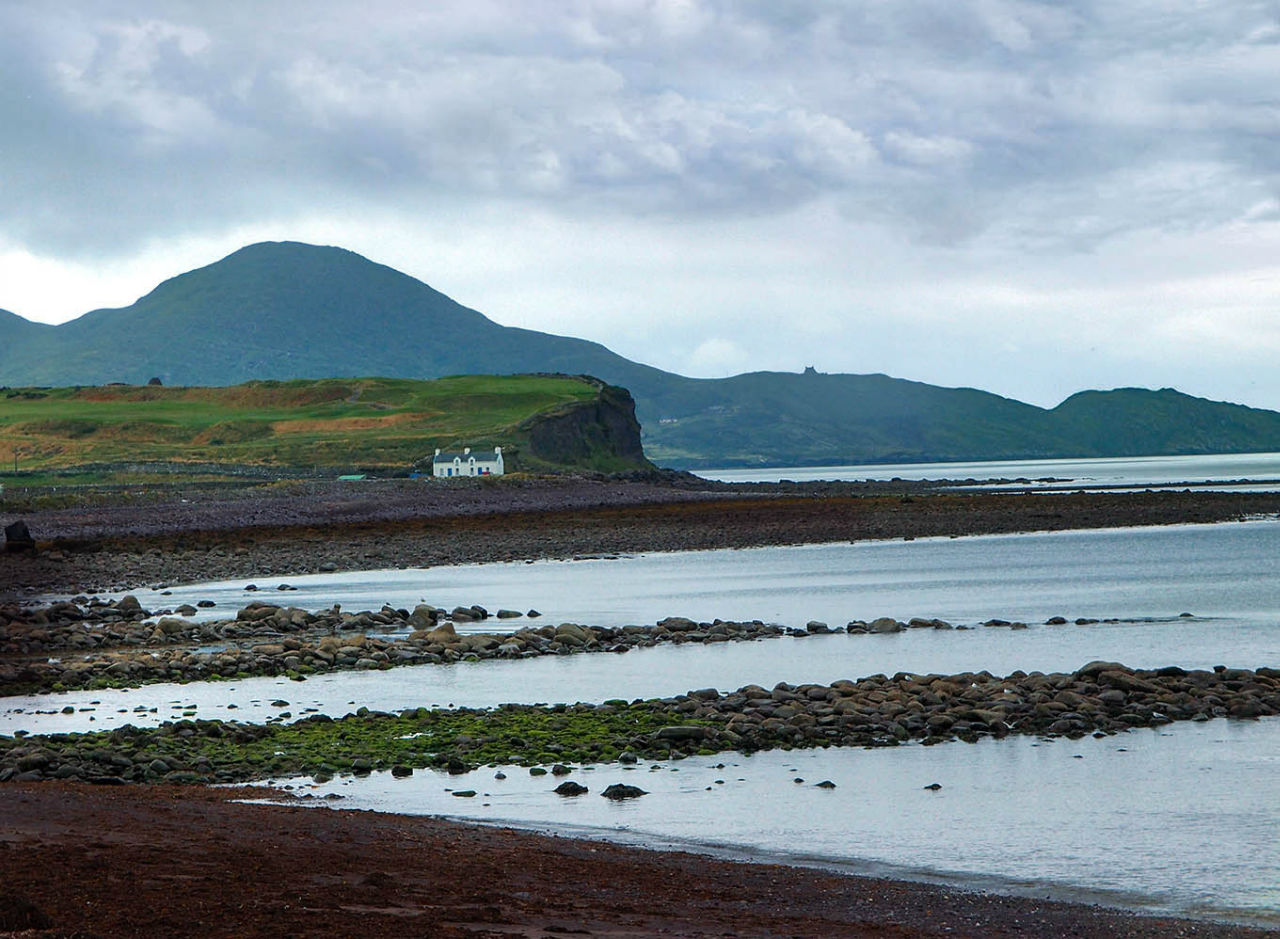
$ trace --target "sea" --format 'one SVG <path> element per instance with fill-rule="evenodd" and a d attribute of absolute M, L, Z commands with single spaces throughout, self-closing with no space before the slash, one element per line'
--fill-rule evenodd
<path fill-rule="evenodd" d="M 989 488 L 1004 488 L 1015 482 L 1021 487 L 1044 489 L 1145 488 L 1234 488 L 1240 491 L 1273 491 L 1280 486 L 1280 453 L 1258 453 L 1110 458 L 1078 458 L 1008 461 L 844 465 L 804 467 L 714 468 L 696 471 L 704 478 L 730 482 L 827 481 L 946 480 Z"/>
<path fill-rule="evenodd" d="M 223 615 L 256 597 L 312 609 L 471 604 L 542 612 L 539 619 L 490 620 L 471 628 L 489 631 L 570 621 L 592 625 L 646 624 L 674 614 L 699 619 L 757 619 L 794 627 L 819 620 L 841 631 L 824 636 L 638 649 L 624 655 L 574 655 L 322 675 L 300 683 L 271 678 L 2 699 L 0 733 L 99 730 L 193 716 L 265 722 L 370 709 L 589 701 L 664 696 L 697 688 L 830 681 L 876 674 L 1073 670 L 1097 658 L 1139 667 L 1280 666 L 1280 518 L 1227 523 L 667 553 L 318 575 L 290 579 L 288 593 L 247 592 L 243 580 L 187 585 L 136 594 L 148 608 L 212 598 Z M 842 749 L 718 755 L 628 768 L 608 764 L 574 770 L 592 792 L 572 800 L 553 795 L 551 783 L 516 766 L 452 777 L 422 770 L 404 781 L 382 774 L 329 781 L 278 780 L 315 804 L 447 816 L 641 845 L 830 868 L 1280 927 L 1280 718 L 1174 725 L 1082 740 L 1019 738 L 876 750 Z M 1175 458 L 1157 472 L 1150 466 L 1106 469 L 1119 486 L 1222 482 L 1210 471 L 1280 488 L 1280 455 L 1244 458 Z M 846 635 L 845 622 L 882 616 L 937 618 L 972 628 Z M 959 476 L 987 479 L 1069 475 L 1000 463 Z M 620 781 L 641 785 L 650 795 L 621 805 L 597 797 L 606 784 Z M 922 478 L 958 478 L 936 465 L 911 469 Z M 1027 624 L 1025 629 L 986 625 L 992 618 Z M 458 788 L 478 791 L 472 800 L 451 795 Z M 799 478 L 799 470 L 774 470 L 778 478 Z"/>

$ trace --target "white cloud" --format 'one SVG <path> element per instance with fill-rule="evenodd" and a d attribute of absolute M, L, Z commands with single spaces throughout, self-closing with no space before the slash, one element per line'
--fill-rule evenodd
<path fill-rule="evenodd" d="M 265 237 L 337 242 L 413 273 L 502 321 L 596 338 L 631 356 L 675 369 L 775 368 L 874 371 L 987 387 L 1048 401 L 1079 386 L 1136 382 L 1228 389 L 1280 408 L 1280 378 L 1274 376 L 1280 170 L 1274 132 L 1280 115 L 1280 29 L 1269 6 L 1214 0 L 1055 3 L 1048 0 L 926 0 L 920 3 L 697 0 L 572 0 L 563 4 L 461 0 L 407 6 L 394 0 L 184 4 L 147 0 L 10 1 L 0 16 L 0 306 L 50 321 L 135 298 L 164 277 Z"/>

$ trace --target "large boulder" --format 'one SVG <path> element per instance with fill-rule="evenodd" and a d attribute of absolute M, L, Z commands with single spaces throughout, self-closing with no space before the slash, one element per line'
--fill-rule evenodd
<path fill-rule="evenodd" d="M 430 604 L 418 604 L 414 609 L 409 618 L 409 623 L 417 629 L 428 629 L 432 627 L 444 612 Z"/>
<path fill-rule="evenodd" d="M 601 794 L 604 797 L 616 801 L 637 798 L 646 794 L 648 792 L 635 786 L 619 783 L 615 783 L 607 787 Z"/>
<path fill-rule="evenodd" d="M 868 632 L 881 634 L 888 633 L 894 633 L 903 631 L 904 625 L 895 619 L 888 617 L 882 617 L 874 620 L 867 624 L 867 628 Z"/>
<path fill-rule="evenodd" d="M 5 551 L 16 551 L 31 550 L 35 548 L 35 542 L 25 521 L 19 520 L 5 526 Z"/>

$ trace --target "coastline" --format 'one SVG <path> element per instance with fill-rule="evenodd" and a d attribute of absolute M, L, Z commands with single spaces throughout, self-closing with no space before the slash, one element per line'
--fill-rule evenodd
<path fill-rule="evenodd" d="M 1215 522 L 1280 514 L 1280 493 L 1177 492 L 996 494 L 936 492 L 929 483 L 753 485 L 735 488 L 716 483 L 692 489 L 652 482 L 533 480 L 449 489 L 393 480 L 365 489 L 331 485 L 302 485 L 289 492 L 206 494 L 196 503 L 172 490 L 155 502 L 32 512 L 25 516 L 41 550 L 4 556 L 0 568 L 0 600 L 43 594 L 119 591 L 150 585 L 400 567 L 418 568 L 480 562 L 570 558 L 591 555 Z"/>
<path fill-rule="evenodd" d="M 6 880 L 0 927 L 35 937 L 86 935 L 333 936 L 547 937 L 568 934 L 622 937 L 653 936 L 850 937 L 1005 936 L 1188 937 L 1258 939 L 1277 934 L 1269 929 L 1156 915 L 1060 900 L 1028 898 L 769 863 L 730 861 L 682 851 L 655 851 L 430 818 L 232 802 L 244 793 L 207 789 L 93 787 L 54 782 L 0 787 L 1 853 Z M 37 911 L 24 920 L 15 912 L 21 899 Z"/>
<path fill-rule="evenodd" d="M 571 932 L 605 936 L 1135 936 L 1271 937 L 1276 929 L 1096 906 L 1065 890 L 1055 900 L 800 866 L 626 846 L 439 819 L 340 810 L 301 816 L 302 808 L 231 803 L 227 791 L 197 786 L 98 786 L 52 781 L 0 784 L 0 928 L 35 936 L 336 934 L 547 937 Z M 1278 493 L 941 493 L 905 482 L 863 489 L 849 484 L 684 488 L 645 483 L 575 480 L 429 492 L 397 483 L 374 492 L 330 485 L 258 499 L 240 493 L 210 498 L 188 514 L 178 497 L 88 511 L 27 513 L 41 549 L 0 559 L 0 597 L 194 580 L 619 553 L 1216 522 L 1280 513 Z M 46 918 L 21 913 L 26 900 Z"/>

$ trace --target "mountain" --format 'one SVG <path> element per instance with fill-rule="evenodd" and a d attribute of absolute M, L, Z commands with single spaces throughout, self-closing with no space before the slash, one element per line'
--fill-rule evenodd
<path fill-rule="evenodd" d="M 667 466 L 767 465 L 1260 451 L 1280 449 L 1280 414 L 1195 398 L 1167 389 L 1081 392 L 1050 411 L 974 389 L 945 388 L 879 375 L 756 372 L 725 379 L 691 379 L 627 360 L 598 343 L 500 325 L 409 276 L 343 249 L 291 243 L 261 243 L 241 249 L 221 261 L 167 280 L 128 308 L 97 310 L 54 328 L 0 311 L 0 385 L 142 384 L 156 376 L 167 385 L 230 385 L 252 380 L 357 376 L 432 378 L 448 375 L 547 372 L 592 375 L 633 392 L 649 458 Z"/>

